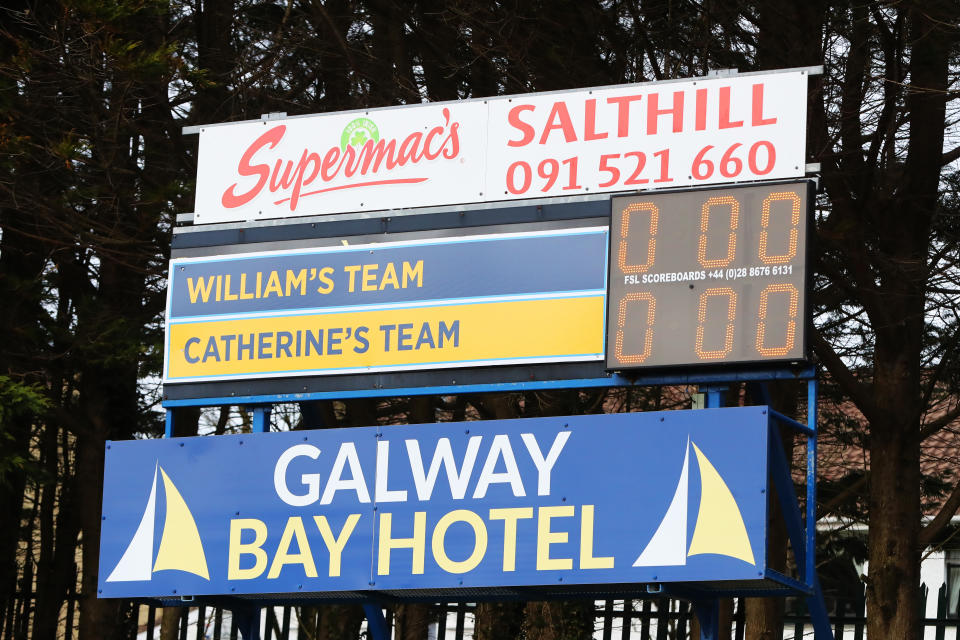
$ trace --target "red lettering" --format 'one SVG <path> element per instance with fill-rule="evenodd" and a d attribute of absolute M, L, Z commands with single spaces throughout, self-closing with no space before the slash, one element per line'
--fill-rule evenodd
<path fill-rule="evenodd" d="M 343 151 L 343 157 L 337 170 L 338 172 L 342 169 L 345 176 L 347 177 L 351 177 L 358 171 L 360 164 L 360 153 L 356 151 L 354 146 L 348 144 Z"/>
<path fill-rule="evenodd" d="M 289 189 L 293 182 L 293 176 L 290 175 L 293 165 L 293 163 L 289 161 L 284 162 L 282 159 L 278 159 L 275 163 L 269 186 L 270 192 L 275 192 L 282 188 Z M 282 166 L 283 169 L 281 174 Z"/>
<path fill-rule="evenodd" d="M 355 160 L 358 160 L 358 154 L 354 146 L 349 144 L 343 149 L 338 166 L 334 171 L 334 177 L 342 171 L 346 177 L 351 177 L 356 170 L 356 164 Z"/>
<path fill-rule="evenodd" d="M 420 148 L 420 144 L 422 139 L 422 134 L 419 132 L 414 132 L 405 139 L 401 144 L 399 154 L 399 164 L 402 166 L 408 162 L 413 163 L 417 163 L 422 157 L 422 152 Z"/>
<path fill-rule="evenodd" d="M 568 111 L 565 102 L 555 102 L 547 119 L 547 123 L 538 143 L 542 145 L 546 143 L 551 131 L 559 129 L 563 131 L 565 141 L 568 143 L 576 141 L 577 137 Z"/>
<path fill-rule="evenodd" d="M 767 119 L 763 118 L 763 102 L 764 86 L 761 82 L 752 86 L 752 115 L 751 122 L 752 126 L 758 126 L 774 124 L 777 122 L 777 117 Z"/>
<path fill-rule="evenodd" d="M 335 177 L 337 172 L 336 170 L 331 172 L 331 169 L 338 164 L 341 155 L 339 147 L 331 147 L 324 156 L 321 166 L 321 173 L 323 181 L 330 181 Z"/>
<path fill-rule="evenodd" d="M 696 94 L 695 125 L 695 130 L 701 131 L 706 129 L 707 109 L 707 101 L 708 89 L 697 89 Z"/>
<path fill-rule="evenodd" d="M 731 87 L 721 87 L 719 94 L 719 106 L 720 110 L 719 117 L 719 128 L 723 129 L 741 127 L 743 126 L 743 121 L 730 121 Z"/>
<path fill-rule="evenodd" d="M 442 145 L 434 151 L 432 149 L 432 145 L 433 141 L 436 136 L 442 135 L 444 128 L 439 126 L 431 128 L 425 137 L 424 142 L 424 157 L 429 160 L 433 160 L 440 156 L 442 149 Z"/>
<path fill-rule="evenodd" d="M 236 194 L 239 184 L 235 183 L 223 192 L 221 199 L 225 207 L 236 207 L 250 202 L 268 185 L 271 192 L 289 190 L 289 197 L 278 200 L 275 204 L 289 203 L 290 210 L 295 212 L 301 197 L 347 188 L 385 184 L 426 181 L 427 177 L 390 179 L 354 184 L 341 184 L 317 190 L 308 190 L 307 186 L 319 179 L 325 183 L 383 171 L 391 171 L 399 166 L 414 165 L 425 159 L 434 160 L 441 156 L 446 159 L 455 159 L 460 152 L 459 123 L 450 121 L 450 109 L 443 108 L 444 124 L 434 127 L 426 133 L 417 129 L 400 141 L 396 139 L 367 140 L 363 146 L 329 147 L 323 154 L 304 148 L 298 161 L 279 158 L 260 164 L 252 162 L 259 150 L 275 148 L 282 139 L 286 129 L 285 125 L 279 125 L 257 138 L 243 154 L 238 165 L 238 175 L 243 176 L 258 176 L 257 183 L 245 193 Z M 533 137 L 532 127 L 528 137 Z"/>
<path fill-rule="evenodd" d="M 383 163 L 389 170 L 396 166 L 396 140 L 392 139 L 387 142 L 381 139 L 374 144 L 372 140 L 368 140 L 361 149 L 359 156 L 363 159 L 361 170 L 361 174 L 366 175 L 372 162 L 373 168 L 373 172 L 377 172 Z"/>
<path fill-rule="evenodd" d="M 260 175 L 257 183 L 248 191 L 240 195 L 235 194 L 238 183 L 232 185 L 225 190 L 221 198 L 222 204 L 228 208 L 234 208 L 246 204 L 256 197 L 267 182 L 270 172 L 269 164 L 259 164 L 251 165 L 252 158 L 260 149 L 266 146 L 271 149 L 276 147 L 282 139 L 286 129 L 285 125 L 278 125 L 258 137 L 243 154 L 238 164 L 238 174 L 242 176 L 249 176 Z"/>
<path fill-rule="evenodd" d="M 658 118 L 662 115 L 668 115 L 672 116 L 672 131 L 675 133 L 681 132 L 683 127 L 683 116 L 684 94 L 681 90 L 673 92 L 673 105 L 669 108 L 663 109 L 659 109 L 659 95 L 655 93 L 649 95 L 648 100 L 647 127 L 647 135 L 656 135 L 658 127 Z"/>
<path fill-rule="evenodd" d="M 320 172 L 321 168 L 321 159 L 318 154 L 304 150 L 295 175 L 295 181 L 289 204 L 291 211 L 295 211 L 298 203 L 302 187 L 312 182 Z M 312 167 L 308 176 L 307 174 L 307 166 Z"/>
<path fill-rule="evenodd" d="M 617 136 L 622 138 L 629 136 L 629 107 L 631 102 L 640 100 L 643 97 L 639 95 L 633 95 L 631 96 L 622 96 L 607 98 L 607 104 L 616 104 L 618 108 L 618 125 Z"/>
<path fill-rule="evenodd" d="M 604 139 L 608 137 L 608 133 L 604 132 L 596 133 L 596 99 L 590 99 L 585 102 L 585 124 L 584 141 Z"/>
<path fill-rule="evenodd" d="M 536 106 L 529 104 L 524 104 L 513 107 L 508 113 L 508 123 L 522 133 L 521 139 L 508 141 L 508 146 L 515 147 L 521 147 L 530 143 L 535 138 L 535 131 L 533 127 L 520 119 L 520 114 L 525 111 L 534 111 Z"/>
<path fill-rule="evenodd" d="M 445 147 L 447 142 L 450 142 L 450 148 L 444 150 L 443 154 L 446 159 L 454 159 L 459 153 L 459 140 L 458 135 L 459 123 L 454 122 L 451 127 L 451 132 L 444 144 Z"/>
<path fill-rule="evenodd" d="M 433 151 L 431 146 L 434 138 L 443 134 L 444 130 L 450 123 L 450 109 L 445 107 L 442 111 L 444 120 L 444 124 L 430 129 L 423 141 L 423 156 L 429 160 L 433 160 L 440 156 L 443 151 L 447 141 L 442 141 L 436 151 Z M 458 151 L 458 140 L 453 143 L 455 147 L 454 158 Z M 458 126 L 455 122 L 453 134 Z"/>

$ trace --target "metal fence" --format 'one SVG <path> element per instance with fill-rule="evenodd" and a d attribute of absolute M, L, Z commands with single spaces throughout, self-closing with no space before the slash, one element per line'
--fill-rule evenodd
<path fill-rule="evenodd" d="M 593 638 L 597 640 L 684 640 L 691 637 L 692 610 L 687 602 L 663 598 L 651 598 L 640 600 L 597 600 Z M 237 640 L 239 636 L 230 611 L 219 608 L 199 606 L 180 608 L 176 637 L 180 640 Z M 430 606 L 432 615 L 427 640 L 464 640 L 472 638 L 474 605 L 467 603 L 437 603 Z M 317 628 L 301 617 L 316 609 L 287 606 L 266 607 L 261 615 L 262 640 L 313 640 L 311 633 L 301 632 L 301 627 Z M 866 611 L 864 594 L 860 593 L 848 598 L 837 598 L 832 601 L 831 622 L 836 640 L 863 640 L 866 636 Z M 927 598 L 936 598 L 936 615 L 923 617 L 922 636 L 926 640 L 958 640 L 959 617 L 948 609 L 946 584 L 935 593 L 924 588 L 924 606 Z M 6 603 L 0 613 L 0 640 L 33 640 L 30 636 L 33 611 L 33 597 L 18 597 Z M 129 640 L 159 640 L 161 611 L 157 606 L 130 602 L 129 621 L 124 634 Z M 814 637 L 803 602 L 788 598 L 780 637 L 784 640 L 798 640 Z M 75 640 L 78 610 L 77 597 L 72 597 L 62 607 L 59 640 Z M 731 639 L 744 640 L 745 620 L 743 600 L 734 600 L 731 621 Z M 386 610 L 388 626 L 394 626 L 390 609 Z M 365 637 L 365 628 L 361 627 L 361 637 Z"/>

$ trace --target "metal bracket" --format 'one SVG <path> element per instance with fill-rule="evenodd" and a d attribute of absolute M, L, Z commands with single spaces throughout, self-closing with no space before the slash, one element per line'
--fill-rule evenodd
<path fill-rule="evenodd" d="M 390 631 L 381 607 L 377 604 L 364 604 L 363 607 L 368 623 L 368 631 L 369 637 L 373 640 L 390 640 Z"/>
<path fill-rule="evenodd" d="M 252 433 L 267 433 L 270 429 L 270 424 L 272 408 L 272 404 L 267 404 L 265 405 L 257 405 L 253 407 Z"/>
<path fill-rule="evenodd" d="M 713 384 L 709 385 L 701 385 L 698 390 L 704 397 L 704 402 L 699 408 L 719 408 L 724 406 L 724 394 L 728 389 L 728 385 L 720 385 Z"/>
<path fill-rule="evenodd" d="M 243 640 L 260 640 L 260 626 L 261 610 L 259 606 L 248 604 L 243 604 L 233 607 L 232 612 L 236 627 L 239 631 Z"/>
<path fill-rule="evenodd" d="M 707 600 L 696 600 L 692 603 L 700 628 L 700 640 L 718 640 L 719 636 L 719 600 L 715 599 Z"/>

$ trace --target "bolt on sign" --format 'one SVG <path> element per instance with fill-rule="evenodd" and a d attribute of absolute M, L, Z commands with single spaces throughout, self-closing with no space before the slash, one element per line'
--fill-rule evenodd
<path fill-rule="evenodd" d="M 782 71 L 563 91 L 213 125 L 201 127 L 194 222 L 202 224 L 389 209 L 447 205 L 798 177 L 805 175 L 807 70 Z"/>
<path fill-rule="evenodd" d="M 334 593 L 360 600 L 374 590 L 395 593 L 426 589 L 593 586 L 651 582 L 758 581 L 765 579 L 765 557 L 768 413 L 765 407 L 559 417 L 462 423 L 455 431 L 450 425 L 413 425 L 115 442 L 107 445 L 103 502 L 99 588 L 101 597 L 175 597 L 181 595 Z"/>

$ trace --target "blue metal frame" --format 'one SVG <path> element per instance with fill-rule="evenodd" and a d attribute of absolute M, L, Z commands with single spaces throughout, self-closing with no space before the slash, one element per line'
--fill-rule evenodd
<path fill-rule="evenodd" d="M 272 410 L 272 405 L 257 405 L 253 407 L 252 433 L 264 433 L 270 431 L 270 418 Z"/>
<path fill-rule="evenodd" d="M 630 386 L 632 382 L 616 374 L 609 377 L 571 380 L 546 380 L 506 383 L 465 385 L 450 385 L 385 389 L 381 388 L 276 394 L 180 399 L 163 401 L 163 407 L 168 408 L 194 406 L 212 406 L 267 403 L 302 402 L 321 400 L 428 395 L 451 395 L 468 393 L 497 392 L 501 393 L 530 390 Z"/>
<path fill-rule="evenodd" d="M 363 604 L 364 612 L 367 618 L 369 635 L 375 640 L 390 640 L 390 631 L 380 605 L 376 603 Z"/>
<path fill-rule="evenodd" d="M 252 603 L 235 603 L 231 608 L 234 620 L 237 627 L 243 640 L 260 640 L 260 632 L 261 610 L 259 605 Z"/>
<path fill-rule="evenodd" d="M 770 409 L 771 422 L 768 458 L 770 462 L 770 472 L 800 575 L 799 581 L 768 568 L 765 573 L 765 577 L 805 596 L 817 640 L 834 640 L 815 564 L 816 539 L 817 408 L 818 385 L 815 375 L 807 379 L 807 398 L 808 408 L 806 425 Z M 796 498 L 789 462 L 786 458 L 781 437 L 774 423 L 779 423 L 805 435 L 807 440 L 806 491 L 806 508 L 805 519 L 801 514 Z M 715 640 L 719 637 L 718 620 L 719 600 L 700 599 L 693 602 L 694 608 L 700 622 L 701 640 Z M 704 408 L 723 407 L 726 386 L 717 384 L 700 385 L 700 392 L 704 394 Z M 763 403 L 770 405 L 770 393 L 764 384 L 753 384 L 750 389 L 757 393 Z"/>
<path fill-rule="evenodd" d="M 719 636 L 719 599 L 693 600 L 693 609 L 699 623 L 701 640 L 716 640 Z"/>
<path fill-rule="evenodd" d="M 162 406 L 167 409 L 181 407 L 263 404 L 272 404 L 321 400 L 428 395 L 450 395 L 470 393 L 508 392 L 563 389 L 699 384 L 710 384 L 778 380 L 810 380 L 815 378 L 815 368 L 811 365 L 794 370 L 772 369 L 746 369 L 733 372 L 728 370 L 676 373 L 668 372 L 631 376 L 614 373 L 606 377 L 475 384 L 456 384 L 392 388 L 375 388 L 235 396 L 220 396 L 163 400 Z"/>
<path fill-rule="evenodd" d="M 526 390 L 700 383 L 699 391 L 704 394 L 704 408 L 722 407 L 729 382 L 751 381 L 751 389 L 763 403 L 769 405 L 769 392 L 761 380 L 788 379 L 807 379 L 807 425 L 770 409 L 769 469 L 800 575 L 800 581 L 768 568 L 763 577 L 781 587 L 749 589 L 750 596 L 797 594 L 805 597 L 817 640 L 834 640 L 815 564 L 817 443 L 817 408 L 818 385 L 812 366 L 795 371 L 707 372 L 688 374 L 664 374 L 631 378 L 616 374 L 609 377 L 574 380 L 556 380 L 397 389 L 371 389 L 348 392 L 325 392 L 177 400 L 165 402 L 165 438 L 173 435 L 175 407 L 231 405 L 252 405 L 252 430 L 256 433 L 269 432 L 272 405 L 281 402 L 304 402 L 313 400 L 413 395 L 442 395 L 492 391 L 499 392 Z M 656 589 L 650 593 L 690 599 L 700 623 L 700 640 L 716 640 L 719 636 L 719 598 L 744 592 L 740 590 L 704 592 L 679 585 L 647 585 Z M 806 486 L 806 510 L 802 515 L 797 501 L 789 466 L 778 429 L 773 428 L 776 422 L 806 436 L 807 443 Z M 260 603 L 249 602 L 232 606 L 244 640 L 259 640 Z M 375 640 L 389 640 L 390 632 L 379 602 L 364 603 L 370 636 Z"/>
<path fill-rule="evenodd" d="M 802 424 L 772 411 L 770 416 L 775 421 L 792 428 L 806 436 L 806 506 L 803 523 L 796 500 L 789 464 L 786 458 L 778 430 L 771 428 L 770 447 L 771 473 L 786 525 L 787 531 L 801 577 L 801 581 L 806 591 L 806 601 L 817 640 L 833 638 L 822 590 L 816 570 L 815 558 L 816 550 L 816 486 L 817 464 L 817 414 L 818 380 L 814 377 L 807 381 L 807 425 Z M 781 576 L 779 581 L 792 580 L 785 576 Z"/>

